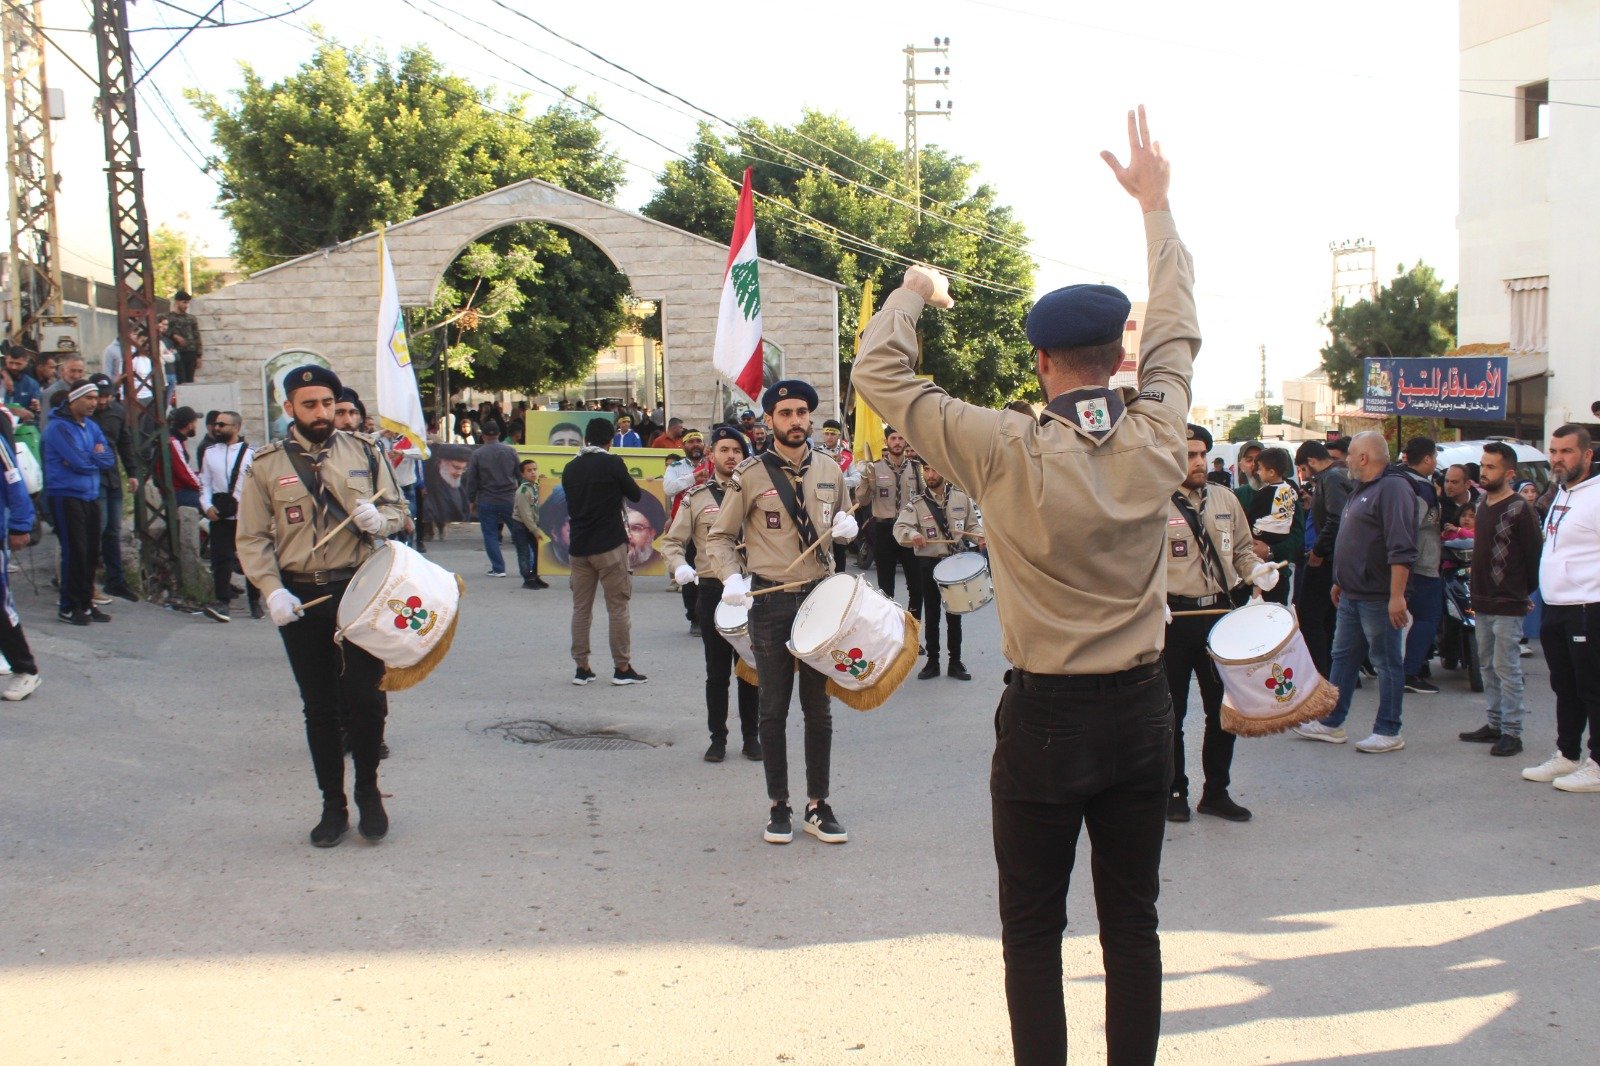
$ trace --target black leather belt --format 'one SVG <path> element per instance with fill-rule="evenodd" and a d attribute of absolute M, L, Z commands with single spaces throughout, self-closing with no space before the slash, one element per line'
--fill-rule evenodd
<path fill-rule="evenodd" d="M 352 579 L 356 572 L 356 568 L 340 568 L 310 572 L 281 571 L 281 578 L 287 584 L 314 585 L 325 585 Z"/>
<path fill-rule="evenodd" d="M 767 579 L 758 575 L 751 575 L 751 590 L 759 590 L 791 583 L 787 581 L 776 581 Z M 785 591 L 796 595 L 806 595 L 823 579 L 819 578 Z"/>
<path fill-rule="evenodd" d="M 1065 675 L 1032 673 L 1014 667 L 1005 673 L 1006 684 L 1019 684 L 1024 690 L 1050 692 L 1092 691 L 1143 684 L 1165 673 L 1164 659 L 1159 658 L 1152 662 L 1115 673 L 1091 675 Z"/>
<path fill-rule="evenodd" d="M 1197 598 L 1168 595 L 1167 600 L 1167 606 L 1174 611 L 1181 610 L 1194 610 L 1212 607 L 1222 604 L 1231 606 L 1231 596 L 1219 593 Z"/>

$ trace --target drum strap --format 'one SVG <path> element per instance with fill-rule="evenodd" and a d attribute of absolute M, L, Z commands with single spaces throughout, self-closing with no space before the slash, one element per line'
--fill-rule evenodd
<path fill-rule="evenodd" d="M 922 496 L 933 518 L 942 538 L 946 540 L 954 540 L 949 529 L 944 508 L 935 500 L 933 490 L 928 490 Z"/>
<path fill-rule="evenodd" d="M 780 500 L 794 521 L 799 538 L 802 555 L 816 545 L 819 538 L 805 504 L 803 482 L 810 465 L 812 454 L 808 449 L 805 459 L 797 470 L 772 451 L 764 452 L 761 457 Z"/>
<path fill-rule="evenodd" d="M 313 528 L 319 531 L 345 521 L 349 514 L 332 492 L 328 490 L 320 475 L 320 465 L 330 452 L 326 451 L 311 455 L 296 440 L 285 441 L 284 449 L 299 479 L 311 494 L 315 504 L 313 511 Z M 367 453 L 374 494 L 378 492 L 376 456 L 368 449 Z M 351 529 L 364 542 L 371 543 L 371 538 L 362 531 Z M 318 524 L 316 517 L 320 517 L 324 520 Z"/>
<path fill-rule="evenodd" d="M 1203 524 L 1204 513 L 1209 493 L 1202 488 L 1201 506 L 1198 512 L 1181 490 L 1173 492 L 1172 499 L 1197 539 L 1200 551 L 1203 571 L 1207 579 L 1218 592 L 1225 593 L 1229 590 L 1224 578 L 1220 557 Z"/>

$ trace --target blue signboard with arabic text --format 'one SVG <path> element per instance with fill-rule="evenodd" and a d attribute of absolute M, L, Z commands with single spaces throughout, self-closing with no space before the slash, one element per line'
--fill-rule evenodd
<path fill-rule="evenodd" d="M 1365 359 L 1362 407 L 1367 414 L 1464 419 L 1503 420 L 1507 417 L 1508 371 L 1506 356 L 1481 357 L 1375 358 Z"/>

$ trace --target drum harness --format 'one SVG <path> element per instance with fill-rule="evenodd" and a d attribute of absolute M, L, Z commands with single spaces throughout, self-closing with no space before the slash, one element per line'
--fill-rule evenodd
<path fill-rule="evenodd" d="M 771 451 L 763 453 L 761 459 L 769 473 L 770 479 L 782 503 L 795 524 L 802 556 L 808 551 L 816 551 L 819 561 L 831 567 L 832 558 L 831 553 L 824 555 L 824 550 L 810 516 L 804 505 L 803 480 L 809 470 L 813 452 L 809 448 L 798 470 Z"/>
<path fill-rule="evenodd" d="M 920 497 L 927 505 L 942 538 L 952 542 L 956 539 L 952 535 L 949 529 L 944 508 L 934 499 L 934 490 L 928 489 L 924 486 L 925 490 Z M 956 546 L 951 544 L 946 554 L 954 554 Z M 949 486 L 946 482 L 946 501 L 949 497 Z"/>
<path fill-rule="evenodd" d="M 327 523 L 326 518 L 330 516 L 335 524 L 345 521 L 350 515 L 321 479 L 319 467 L 329 454 L 327 450 L 315 455 L 309 453 L 297 441 L 290 439 L 285 442 L 284 449 L 300 481 L 310 493 L 313 499 L 312 520 L 313 533 L 319 532 Z M 327 584 L 347 579 L 355 574 L 353 567 L 339 570 L 320 570 L 304 576 L 313 584 Z M 378 495 L 377 459 L 372 450 L 363 444 L 369 463 L 369 474 L 374 495 Z M 354 528 L 357 537 L 370 546 L 373 542 L 369 534 Z"/>
<path fill-rule="evenodd" d="M 1220 602 L 1231 601 L 1230 593 L 1225 587 L 1220 557 L 1203 524 L 1203 520 L 1209 495 L 1208 488 L 1202 488 L 1201 502 L 1198 512 L 1182 490 L 1174 491 L 1171 498 L 1197 539 L 1200 551 L 1203 572 L 1210 583 L 1222 592 L 1193 599 L 1186 597 L 1168 596 L 1171 606 L 1186 609 L 1209 607 Z"/>

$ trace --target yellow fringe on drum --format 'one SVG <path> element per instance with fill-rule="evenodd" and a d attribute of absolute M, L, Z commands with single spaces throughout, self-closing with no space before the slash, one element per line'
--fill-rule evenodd
<path fill-rule="evenodd" d="M 752 686 L 758 686 L 758 679 L 754 668 L 747 663 L 744 659 L 735 653 L 734 671 L 737 678 Z"/>
<path fill-rule="evenodd" d="M 1339 690 L 1328 681 L 1319 677 L 1319 684 L 1315 690 L 1291 709 L 1273 718 L 1248 718 L 1241 715 L 1224 700 L 1221 710 L 1221 721 L 1223 729 L 1238 736 L 1251 737 L 1278 734 L 1305 722 L 1322 718 L 1332 711 L 1339 697 Z"/>
<path fill-rule="evenodd" d="M 830 678 L 826 685 L 828 693 L 855 709 L 864 712 L 877 708 L 887 701 L 908 676 L 920 657 L 920 624 L 909 612 L 904 612 L 905 625 L 902 648 L 896 657 L 869 688 L 854 690 L 839 686 Z"/>
<path fill-rule="evenodd" d="M 426 655 L 415 664 L 405 667 L 386 667 L 379 689 L 388 692 L 404 690 L 419 684 L 442 662 L 451 647 L 460 616 L 459 601 L 444 633 Z M 466 592 L 464 582 L 459 574 L 455 576 L 460 596 L 464 597 Z"/>

